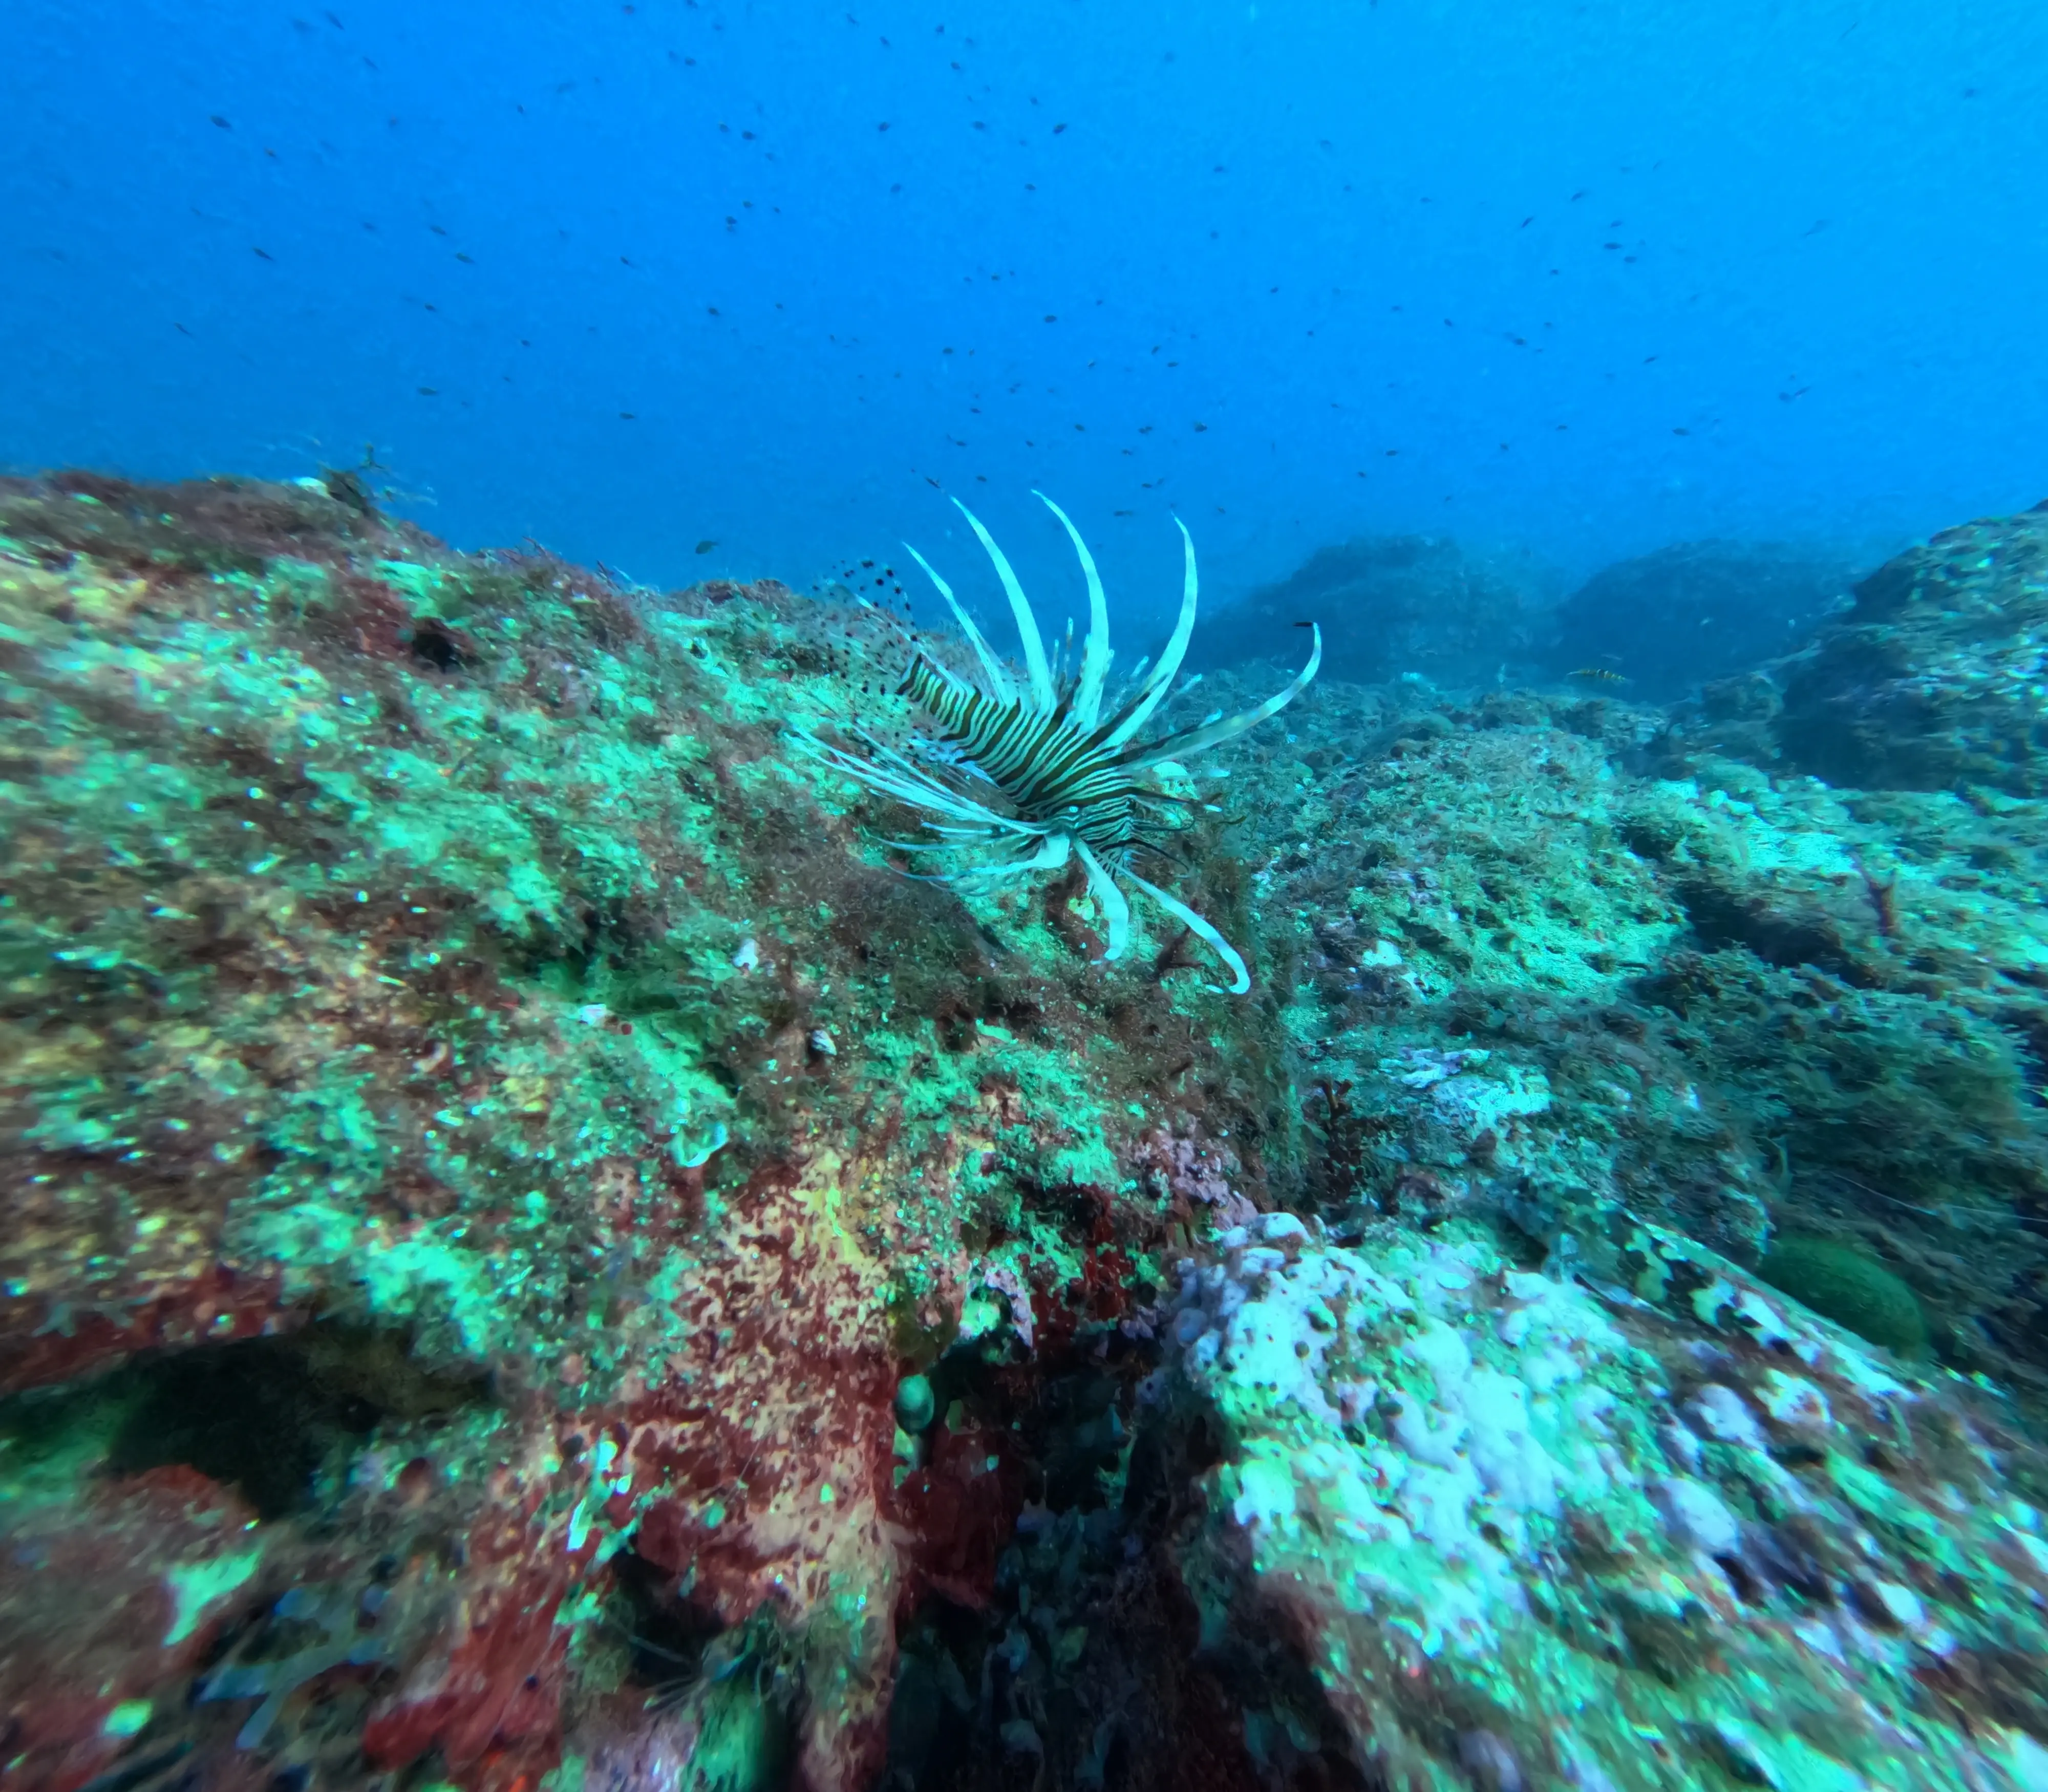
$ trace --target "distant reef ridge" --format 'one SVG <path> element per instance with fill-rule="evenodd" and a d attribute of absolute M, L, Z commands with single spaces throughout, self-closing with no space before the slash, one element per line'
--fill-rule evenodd
<path fill-rule="evenodd" d="M 1729 753 L 1770 769 L 1804 773 L 1835 785 L 1872 790 L 1949 792 L 1977 803 L 2048 793 L 2048 502 L 2011 517 L 1980 520 L 1942 532 L 1899 555 L 1853 586 L 1852 600 L 1829 615 L 1801 650 L 1736 675 L 1706 681 L 1695 698 L 1675 707 L 1673 741 Z"/>
<path fill-rule="evenodd" d="M 1289 623 L 1313 615 L 1325 630 L 1325 677 L 1371 685 L 1403 677 L 1453 690 L 1573 679 L 1624 688 L 1636 701 L 1674 701 L 1707 682 L 1756 669 L 1807 645 L 1828 616 L 1846 606 L 1856 574 L 1845 560 L 1795 545 L 1709 541 L 1678 543 L 1608 566 L 1560 599 L 1556 577 L 1523 555 L 1477 551 L 1447 536 L 1363 536 L 1317 549 L 1291 575 L 1217 609 L 1197 639 L 1190 663 L 1215 667 L 1268 657 Z"/>
<path fill-rule="evenodd" d="M 1553 677 L 1593 667 L 1626 678 L 1638 699 L 1664 702 L 1683 696 L 1705 681 L 1744 673 L 1804 646 L 1829 612 L 1844 603 L 1855 575 L 1848 564 L 1797 546 L 1705 540 L 1675 544 L 1605 568 L 1569 595 L 1547 619 L 1542 644 L 1543 664 Z"/>
<path fill-rule="evenodd" d="M 1787 762 L 1830 781 L 1873 788 L 1936 789 L 1984 786 L 2015 796 L 2036 797 L 2048 788 L 2048 503 L 2019 515 L 1953 529 L 1893 560 L 1856 588 L 1853 604 L 1783 678 L 1783 709 L 1776 729 Z"/>
<path fill-rule="evenodd" d="M 1367 535 L 1318 549 L 1291 575 L 1214 611 L 1195 638 L 1189 663 L 1197 668 L 1235 665 L 1271 656 L 1291 623 L 1313 617 L 1325 631 L 1325 678 L 1373 685 L 1410 674 L 1449 688 L 1522 682 L 1531 669 L 1540 625 L 1543 575 L 1522 557 L 1480 553 L 1445 536 Z"/>

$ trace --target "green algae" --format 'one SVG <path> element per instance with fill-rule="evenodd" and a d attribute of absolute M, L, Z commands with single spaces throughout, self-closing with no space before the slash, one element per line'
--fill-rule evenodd
<path fill-rule="evenodd" d="M 1925 1317 L 1911 1287 L 1868 1252 L 1836 1241 L 1794 1238 L 1777 1241 L 1758 1266 L 1760 1276 L 1809 1306 L 1872 1342 L 1910 1356 L 1923 1351 L 1928 1340 Z"/>
<path fill-rule="evenodd" d="M 89 1364 L 112 1346 L 62 1317 L 74 1301 L 176 1348 L 308 1310 L 350 1317 L 432 1364 L 488 1374 L 501 1402 L 488 1410 L 383 1414 L 314 1499 L 331 1535 L 392 1525 L 378 1501 L 472 1511 L 498 1488 L 557 1534 L 545 1551 L 601 1563 L 666 1507 L 710 1536 L 743 1535 L 789 1466 L 744 1430 L 758 1395 L 722 1395 L 749 1309 L 716 1306 L 762 1196 L 824 1164 L 798 1234 L 766 1243 L 823 1249 L 853 1278 L 805 1343 L 835 1352 L 844 1337 L 950 1339 L 966 1251 L 985 1249 L 1016 1286 L 1049 1278 L 1057 1307 L 1090 1265 L 1080 1237 L 1130 1189 L 1117 1141 L 1151 1114 L 1153 1038 L 1184 1039 L 1181 1100 L 1245 1115 L 1245 1022 L 1220 1021 L 1191 976 L 1089 963 L 1086 901 L 968 906 L 899 879 L 875 842 L 886 819 L 782 751 L 781 730 L 851 707 L 815 616 L 773 591 L 677 605 L 543 560 L 483 566 L 289 494 L 273 502 L 343 533 L 287 553 L 200 549 L 125 574 L 45 554 L 37 512 L 0 552 L 0 626 L 14 650 L 1 676 L 17 747 L 0 800 L 19 876 L 0 915 L 10 1081 L 37 1203 L 5 1243 L 6 1289 L 48 1357 Z M 733 1405 L 732 1460 L 706 1488 L 600 1476 L 534 1435 L 650 1396 Z M 805 1614 L 816 1734 L 836 1735 L 840 1705 L 874 1697 L 880 1561 L 855 1551 Z M 849 1537 L 877 1537 L 856 1462 L 820 1456 L 809 1499 Z M 394 1619 L 402 1635 L 436 1608 L 424 1593 Z M 211 1289 L 226 1275 L 246 1305 L 222 1311 Z M 270 1520 L 289 1552 L 300 1519 Z"/>

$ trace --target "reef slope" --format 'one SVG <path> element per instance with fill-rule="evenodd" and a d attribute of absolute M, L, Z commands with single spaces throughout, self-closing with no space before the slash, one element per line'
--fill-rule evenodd
<path fill-rule="evenodd" d="M 0 1778 L 24 1787 L 867 1787 L 2013 1786 L 2048 1783 L 2048 1534 L 2025 1414 L 2038 1396 L 2047 941 L 2031 893 L 2030 800 L 1860 795 L 1688 749 L 1657 712 L 1596 698 L 1326 685 L 1271 727 L 1173 774 L 1202 801 L 1175 887 L 1247 948 L 1252 995 L 1220 996 L 1192 941 L 1158 933 L 1112 966 L 1079 879 L 969 898 L 903 877 L 885 844 L 904 816 L 791 749 L 790 735 L 886 713 L 904 644 L 893 623 L 764 584 L 654 593 L 533 552 L 464 557 L 379 514 L 355 480 L 146 487 L 74 474 L 0 485 L 0 824 L 7 832 L 0 1172 Z"/>

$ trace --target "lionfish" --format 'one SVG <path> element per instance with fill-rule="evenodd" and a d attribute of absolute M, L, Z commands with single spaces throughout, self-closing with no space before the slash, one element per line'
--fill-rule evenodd
<path fill-rule="evenodd" d="M 1191 805 L 1141 777 L 1169 760 L 1218 746 L 1281 711 L 1309 685 L 1320 666 L 1322 641 L 1315 624 L 1308 664 L 1286 688 L 1252 708 L 1146 742 L 1137 738 L 1179 673 L 1192 631 L 1198 593 L 1193 538 L 1177 517 L 1185 549 L 1185 587 L 1177 625 L 1155 665 L 1138 665 L 1134 682 L 1110 715 L 1103 715 L 1111 657 L 1104 592 L 1094 560 L 1075 525 L 1052 499 L 1034 491 L 1066 531 L 1077 555 L 1088 594 L 1090 622 L 1077 669 L 1071 676 L 1049 661 L 1034 612 L 1010 564 L 979 519 L 953 498 L 990 557 L 1010 606 L 1022 644 L 1026 677 L 1021 687 L 937 572 L 916 549 L 904 544 L 942 596 L 979 662 L 979 681 L 958 674 L 918 646 L 898 688 L 936 724 L 937 738 L 914 735 L 906 753 L 858 728 L 859 751 L 802 737 L 806 746 L 840 773 L 932 816 L 923 824 L 937 838 L 889 843 L 908 851 L 956 853 L 973 862 L 933 881 L 978 884 L 1062 868 L 1077 858 L 1105 922 L 1104 959 L 1115 960 L 1130 942 L 1129 884 L 1204 942 L 1233 977 L 1228 993 L 1244 994 L 1251 985 L 1245 960 L 1207 918 L 1131 867 L 1138 854 L 1173 858 L 1169 843 Z"/>

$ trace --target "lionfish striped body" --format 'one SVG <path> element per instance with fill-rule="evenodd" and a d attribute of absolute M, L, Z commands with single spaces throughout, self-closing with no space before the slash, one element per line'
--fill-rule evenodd
<path fill-rule="evenodd" d="M 1024 651 L 1027 676 L 1021 688 L 937 572 L 910 548 L 950 608 L 980 662 L 979 684 L 917 652 L 898 688 L 936 723 L 941 741 L 916 758 L 863 731 L 860 752 L 801 738 L 837 771 L 941 819 L 924 824 L 937 839 L 901 843 L 910 850 L 966 853 L 975 860 L 947 881 L 981 881 L 1060 867 L 1078 857 L 1106 920 L 1105 959 L 1117 959 L 1129 943 L 1129 909 L 1117 879 L 1129 882 L 1204 941 L 1232 973 L 1232 994 L 1249 990 L 1246 964 L 1215 927 L 1178 898 L 1138 875 L 1129 861 L 1142 851 L 1164 855 L 1181 801 L 1148 785 L 1142 774 L 1180 754 L 1197 753 L 1239 734 L 1283 708 L 1313 679 L 1321 662 L 1320 629 L 1303 672 L 1270 699 L 1234 717 L 1210 716 L 1201 725 L 1146 743 L 1136 738 L 1178 673 L 1192 630 L 1198 592 L 1193 549 L 1184 524 L 1185 580 L 1181 615 L 1165 651 L 1107 720 L 1101 715 L 1110 661 L 1105 596 L 1094 561 L 1074 525 L 1053 501 L 1036 492 L 1064 527 L 1076 551 L 1088 591 L 1091 621 L 1076 676 L 1056 680 L 1033 613 L 1012 569 L 979 520 L 954 499 L 989 555 L 1010 601 Z M 981 799 L 979 783 L 1001 794 L 1000 808 Z"/>
<path fill-rule="evenodd" d="M 961 681 L 921 654 L 916 656 L 898 688 L 937 722 L 945 740 L 1007 796 L 1018 818 L 1070 829 L 1076 839 L 1107 860 L 1159 842 L 1139 825 L 1142 808 L 1171 801 L 1146 789 L 1123 763 L 1120 751 L 1105 745 L 1107 726 L 1085 733 L 1073 720 L 1071 703 L 1061 702 L 1050 715 L 1036 714 L 1019 700 L 1001 700 Z"/>

